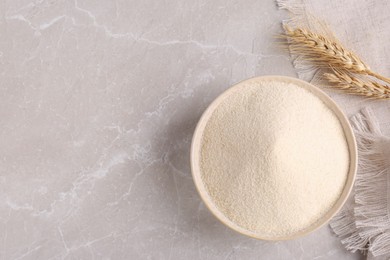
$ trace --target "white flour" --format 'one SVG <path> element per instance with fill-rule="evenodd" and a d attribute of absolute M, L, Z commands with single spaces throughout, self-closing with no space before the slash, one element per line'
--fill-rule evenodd
<path fill-rule="evenodd" d="M 349 155 L 348 148 L 340 122 L 330 109 L 319 99 L 308 91 L 296 85 L 279 82 L 269 83 L 253 83 L 227 97 L 216 109 L 207 124 L 203 135 L 200 166 L 205 187 L 216 206 L 227 218 L 243 228 L 266 237 L 271 237 L 288 235 L 307 228 L 321 218 L 334 204 L 343 190 L 347 177 L 349 166 Z"/>

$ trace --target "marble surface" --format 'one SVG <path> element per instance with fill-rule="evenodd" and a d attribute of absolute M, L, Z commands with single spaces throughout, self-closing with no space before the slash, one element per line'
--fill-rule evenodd
<path fill-rule="evenodd" d="M 122 0 L 20 0 L 10 1 L 0 0 L 0 259 L 319 259 L 361 259 L 359 255 L 347 252 L 326 226 L 308 237 L 292 241 L 271 243 L 244 237 L 230 230 L 217 221 L 205 207 L 195 189 L 189 168 L 189 148 L 194 127 L 202 112 L 213 99 L 231 85 L 241 80 L 258 75 L 275 74 L 295 76 L 289 57 L 275 45 L 274 35 L 281 31 L 280 23 L 286 16 L 285 12 L 279 11 L 272 0 L 267 1 L 141 0 L 126 1 Z"/>

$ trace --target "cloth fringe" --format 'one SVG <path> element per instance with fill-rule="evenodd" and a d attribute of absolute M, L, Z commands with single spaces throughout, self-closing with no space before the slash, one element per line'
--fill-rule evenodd
<path fill-rule="evenodd" d="M 332 220 L 330 225 L 333 230 L 341 239 L 342 244 L 344 244 L 349 251 L 355 252 L 359 250 L 366 255 L 367 251 L 368 240 L 361 237 L 357 228 L 355 224 L 355 221 L 353 209 L 347 209 L 343 208 Z"/>
<path fill-rule="evenodd" d="M 331 222 L 331 227 L 337 236 L 341 238 L 341 242 L 345 245 L 348 250 L 355 252 L 359 250 L 363 253 L 369 252 L 374 256 L 378 256 L 390 253 L 390 204 L 390 151 L 390 139 L 382 135 L 378 124 L 371 110 L 366 108 L 352 118 L 351 123 L 354 129 L 357 142 L 359 155 L 358 170 L 355 183 L 355 187 L 354 204 L 351 209 L 343 209 Z"/>
<path fill-rule="evenodd" d="M 309 30 L 313 32 L 327 37 L 327 38 L 337 42 L 337 39 L 326 23 L 309 12 L 305 8 L 305 4 L 304 0 L 276 0 L 277 4 L 280 9 L 284 9 L 290 12 L 290 18 L 282 21 L 283 27 L 288 26 L 294 28 L 301 28 Z M 304 80 L 314 82 L 325 87 L 329 87 L 325 83 L 319 73 L 319 69 L 312 66 L 312 64 L 303 58 L 299 55 L 292 55 L 293 65 L 297 72 L 299 77 Z"/>

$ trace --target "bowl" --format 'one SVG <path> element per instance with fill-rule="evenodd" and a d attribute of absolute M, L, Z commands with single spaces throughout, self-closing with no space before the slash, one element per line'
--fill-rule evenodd
<path fill-rule="evenodd" d="M 198 192 L 201 198 L 207 207 L 216 218 L 228 227 L 242 234 L 256 239 L 276 241 L 293 239 L 304 236 L 318 229 L 327 223 L 343 206 L 351 192 L 356 175 L 357 165 L 357 150 L 356 141 L 350 124 L 347 118 L 337 105 L 328 95 L 318 88 L 311 84 L 301 80 L 294 78 L 282 76 L 263 76 L 249 79 L 241 82 L 233 86 L 224 92 L 212 102 L 202 115 L 197 125 L 193 136 L 191 148 L 191 169 L 194 182 Z M 229 219 L 216 207 L 208 193 L 201 177 L 200 161 L 201 143 L 204 130 L 207 123 L 214 111 L 223 100 L 233 92 L 247 84 L 258 81 L 263 82 L 272 81 L 292 83 L 309 91 L 323 101 L 324 104 L 330 108 L 339 120 L 344 131 L 344 135 L 348 146 L 350 159 L 349 170 L 345 185 L 340 196 L 331 209 L 316 222 L 310 226 L 290 235 L 274 237 L 265 236 L 248 230 L 241 227 Z"/>

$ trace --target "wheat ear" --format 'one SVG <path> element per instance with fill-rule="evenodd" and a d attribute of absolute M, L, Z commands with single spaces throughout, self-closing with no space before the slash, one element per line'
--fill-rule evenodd
<path fill-rule="evenodd" d="M 340 70 L 346 70 L 351 73 L 373 76 L 385 82 L 390 83 L 390 79 L 382 76 L 372 71 L 367 64 L 366 64 L 354 53 L 344 48 L 341 44 L 334 40 L 330 40 L 324 36 L 317 34 L 301 28 L 293 29 L 289 26 L 285 26 L 285 36 L 288 40 L 290 52 L 295 55 L 301 56 L 306 60 L 310 62 L 318 68 L 324 69 L 329 68 Z"/>
<path fill-rule="evenodd" d="M 347 93 L 354 94 L 380 99 L 390 99 L 390 86 L 381 84 L 377 82 L 369 80 L 363 80 L 357 77 L 352 76 L 347 73 L 340 71 L 333 71 L 333 73 L 324 73 L 323 76 L 325 79 Z"/>

